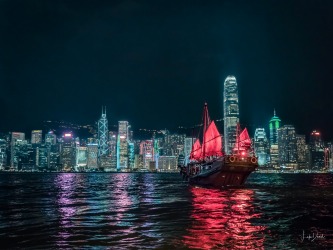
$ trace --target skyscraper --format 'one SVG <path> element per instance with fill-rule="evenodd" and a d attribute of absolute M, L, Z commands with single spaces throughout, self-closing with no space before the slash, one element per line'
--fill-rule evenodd
<path fill-rule="evenodd" d="M 128 121 L 119 121 L 118 124 L 118 134 L 117 153 L 117 167 L 118 171 L 121 170 L 128 170 L 129 165 L 128 164 L 128 138 L 129 134 L 128 129 L 129 126 Z"/>
<path fill-rule="evenodd" d="M 25 139 L 25 133 L 17 132 L 12 132 L 11 134 L 10 153 L 10 165 L 11 169 L 17 170 L 18 168 L 18 157 L 19 149 L 21 144 L 26 144 Z"/>
<path fill-rule="evenodd" d="M 140 143 L 140 154 L 143 155 L 143 166 L 145 169 L 149 169 L 149 162 L 154 161 L 154 149 L 153 140 L 145 140 Z"/>
<path fill-rule="evenodd" d="M 254 146 L 255 154 L 257 155 L 258 159 L 258 163 L 261 167 L 262 166 L 266 165 L 268 161 L 269 151 L 269 145 L 265 130 L 264 128 L 256 128 L 254 138 Z"/>
<path fill-rule="evenodd" d="M 278 129 L 278 142 L 279 156 L 279 160 L 280 166 L 284 166 L 292 169 L 296 169 L 298 168 L 297 161 L 297 144 L 295 128 L 293 125 L 284 125 Z"/>
<path fill-rule="evenodd" d="M 233 148 L 236 141 L 236 136 L 237 124 L 239 121 L 239 114 L 238 95 L 238 91 L 236 78 L 233 76 L 227 76 L 224 82 L 224 92 L 223 96 L 224 112 L 224 145 L 226 154 L 231 154 Z"/>
<path fill-rule="evenodd" d="M 117 166 L 117 133 L 113 131 L 109 131 L 109 154 L 111 158 L 112 165 L 113 171 Z"/>
<path fill-rule="evenodd" d="M 51 145 L 55 145 L 56 143 L 56 136 L 53 131 L 49 131 L 45 136 L 45 144 L 50 146 Z"/>
<path fill-rule="evenodd" d="M 184 147 L 184 152 L 185 160 L 184 164 L 186 165 L 189 161 L 190 157 L 190 155 L 192 148 L 195 138 L 191 137 L 187 137 L 185 138 Z"/>
<path fill-rule="evenodd" d="M 297 160 L 299 167 L 299 169 L 308 169 L 309 157 L 308 158 L 309 153 L 308 146 L 306 143 L 306 140 L 305 135 L 296 135 L 297 154 Z"/>
<path fill-rule="evenodd" d="M 42 142 L 42 130 L 32 130 L 31 137 L 31 144 L 41 144 Z"/>
<path fill-rule="evenodd" d="M 274 115 L 269 122 L 269 126 L 270 154 L 270 165 L 274 168 L 278 168 L 279 166 L 279 157 L 278 138 L 278 130 L 280 126 L 281 122 L 280 118 L 276 116 L 276 113 L 274 109 Z"/>
<path fill-rule="evenodd" d="M 0 139 L 0 170 L 4 170 L 7 166 L 7 153 L 6 155 L 7 148 L 7 144 L 5 140 L 6 139 Z"/>
<path fill-rule="evenodd" d="M 98 144 L 93 143 L 89 143 L 88 145 L 87 143 L 87 168 L 90 170 L 96 170 L 98 167 Z"/>
<path fill-rule="evenodd" d="M 280 118 L 276 116 L 276 112 L 274 109 L 274 115 L 269 122 L 269 128 L 270 144 L 277 144 L 278 142 L 278 130 L 280 126 L 281 122 Z"/>
<path fill-rule="evenodd" d="M 310 137 L 309 144 L 311 156 L 311 168 L 314 170 L 322 170 L 324 167 L 324 146 L 320 131 L 315 130 L 311 132 Z"/>
<path fill-rule="evenodd" d="M 78 171 L 82 171 L 86 170 L 87 166 L 87 147 L 76 147 L 76 159 L 75 170 Z"/>
<path fill-rule="evenodd" d="M 108 153 L 108 121 L 106 117 L 106 109 L 104 109 L 104 111 L 102 107 L 102 114 L 101 117 L 98 122 L 98 156 L 107 155 Z"/>
<path fill-rule="evenodd" d="M 65 133 L 63 136 L 62 140 L 62 144 L 60 157 L 60 161 L 62 165 L 64 171 L 68 171 L 73 170 L 75 163 L 75 154 L 74 139 L 72 133 Z"/>

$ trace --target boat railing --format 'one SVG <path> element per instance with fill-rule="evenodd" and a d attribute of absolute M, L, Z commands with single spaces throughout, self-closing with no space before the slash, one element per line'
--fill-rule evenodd
<path fill-rule="evenodd" d="M 228 163 L 235 163 L 233 162 L 242 163 L 249 163 L 256 164 L 257 162 L 257 157 L 253 156 L 249 156 L 235 155 L 229 155 L 225 157 L 225 161 Z"/>

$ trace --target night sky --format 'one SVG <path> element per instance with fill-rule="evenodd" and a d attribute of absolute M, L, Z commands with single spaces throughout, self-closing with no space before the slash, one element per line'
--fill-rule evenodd
<path fill-rule="evenodd" d="M 0 132 L 39 129 L 42 120 L 64 120 L 84 124 L 92 124 L 100 117 L 102 105 L 106 105 L 109 124 L 116 124 L 118 120 L 128 120 L 134 128 L 174 128 L 180 125 L 189 126 L 200 122 L 203 104 L 207 100 L 211 118 L 222 118 L 223 110 L 222 102 L 223 82 L 226 76 L 235 75 L 238 80 L 241 123 L 252 131 L 259 126 L 267 126 L 275 108 L 283 124 L 294 124 L 298 133 L 307 135 L 314 129 L 321 130 L 325 140 L 333 140 L 333 102 L 332 98 L 333 70 L 333 1 L 272 1 L 235 1 L 156 1 L 130 0 L 126 1 L 42 0 L 0 0 Z"/>

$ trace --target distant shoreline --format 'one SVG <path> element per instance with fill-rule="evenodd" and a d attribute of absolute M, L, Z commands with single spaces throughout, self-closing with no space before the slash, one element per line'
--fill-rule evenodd
<path fill-rule="evenodd" d="M 108 171 L 96 171 L 86 172 L 68 171 L 70 172 L 64 171 L 53 171 L 55 172 L 49 171 L 44 171 L 46 172 L 38 171 L 0 171 L 0 174 L 43 174 L 66 174 L 70 173 L 77 174 L 118 174 L 129 173 L 127 174 L 136 173 L 143 173 L 158 174 L 162 174 L 179 173 L 179 171 L 157 172 L 155 171 L 130 171 L 126 172 Z"/>
<path fill-rule="evenodd" d="M 164 172 L 160 171 L 161 172 L 151 171 L 131 171 L 127 172 L 107 171 L 109 172 L 103 171 L 81 172 L 72 171 L 68 172 L 63 171 L 61 172 L 55 172 L 28 171 L 0 171 L 0 174 L 125 174 L 123 173 L 130 174 L 135 174 L 139 173 L 146 174 L 179 174 L 179 171 L 168 171 Z M 326 171 L 308 171 L 304 172 L 298 171 L 290 171 L 268 170 L 258 170 L 253 172 L 253 173 L 260 174 L 332 174 L 332 172 Z"/>

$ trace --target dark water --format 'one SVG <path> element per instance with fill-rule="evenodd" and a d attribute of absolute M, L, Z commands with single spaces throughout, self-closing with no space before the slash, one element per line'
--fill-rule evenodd
<path fill-rule="evenodd" d="M 215 190 L 188 186 L 181 178 L 179 174 L 122 173 L 116 174 L 0 174 L 0 249 L 14 248 L 35 249 L 198 249 L 333 249 L 333 177 L 329 174 L 251 174 L 245 187 L 241 189 Z M 305 237 L 310 235 L 311 239 L 303 238 L 303 231 Z"/>

